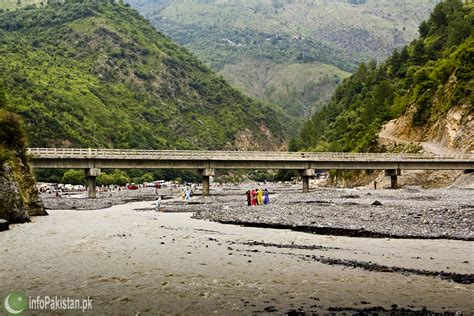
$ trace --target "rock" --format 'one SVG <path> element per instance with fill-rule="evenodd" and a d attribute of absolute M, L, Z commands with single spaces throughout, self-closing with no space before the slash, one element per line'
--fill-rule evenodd
<path fill-rule="evenodd" d="M 40 197 L 37 189 L 35 180 L 29 166 L 20 161 L 19 166 L 21 175 L 20 188 L 24 203 L 25 209 L 30 216 L 44 216 L 49 214 L 45 211 L 45 207 Z"/>
<path fill-rule="evenodd" d="M 376 200 L 377 201 L 375 201 L 371 204 L 374 206 L 380 206 L 384 205 L 380 202 Z"/>
<path fill-rule="evenodd" d="M 9 229 L 9 225 L 8 221 L 4 220 L 5 219 L 0 219 L 0 231 L 4 231 Z"/>
<path fill-rule="evenodd" d="M 20 187 L 17 181 L 16 181 L 14 173 L 9 163 L 4 163 L 0 171 L 0 217 L 5 219 L 12 223 L 22 223 L 31 221 L 22 201 Z"/>

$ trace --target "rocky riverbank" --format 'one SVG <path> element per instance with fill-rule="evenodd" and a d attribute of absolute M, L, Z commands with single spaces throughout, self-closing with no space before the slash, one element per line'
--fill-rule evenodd
<path fill-rule="evenodd" d="M 157 195 L 154 188 L 142 188 L 138 190 L 127 190 L 103 192 L 97 192 L 97 199 L 87 199 L 87 192 L 75 192 L 65 193 L 59 198 L 53 194 L 45 193 L 41 194 L 41 197 L 45 205 L 46 209 L 59 210 L 96 210 L 108 208 L 117 205 L 128 204 L 126 203 L 145 201 L 152 201 L 156 199 Z M 160 192 L 164 199 L 170 199 L 171 197 L 178 196 L 179 191 L 172 191 L 168 189 L 161 189 Z"/>
<path fill-rule="evenodd" d="M 272 188 L 271 205 L 263 207 L 247 207 L 242 200 L 241 204 L 224 203 L 215 205 L 207 210 L 196 212 L 194 218 L 209 220 L 227 224 L 234 224 L 255 227 L 282 228 L 319 234 L 358 237 L 399 238 L 411 238 L 432 239 L 436 238 L 466 240 L 474 240 L 473 219 L 474 204 L 472 200 L 473 190 L 456 188 L 429 190 L 410 188 L 395 190 L 347 189 L 319 189 L 307 194 L 300 193 L 295 189 Z"/>

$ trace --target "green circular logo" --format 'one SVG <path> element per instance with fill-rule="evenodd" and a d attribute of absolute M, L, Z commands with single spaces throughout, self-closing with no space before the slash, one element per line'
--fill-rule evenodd
<path fill-rule="evenodd" d="M 26 295 L 22 293 L 18 292 L 12 292 L 5 298 L 4 303 L 4 308 L 7 313 L 7 315 L 19 315 L 28 309 L 28 299 Z"/>

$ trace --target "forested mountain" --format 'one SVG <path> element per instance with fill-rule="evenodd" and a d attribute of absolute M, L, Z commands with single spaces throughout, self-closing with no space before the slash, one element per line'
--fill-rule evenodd
<path fill-rule="evenodd" d="M 421 23 L 419 27 L 420 37 L 404 48 L 395 51 L 387 61 L 377 66 L 375 62 L 360 64 L 354 75 L 344 81 L 339 87 L 329 103 L 306 123 L 299 138 L 291 143 L 292 150 L 301 149 L 319 151 L 374 151 L 381 150 L 377 144 L 378 134 L 383 124 L 389 120 L 397 118 L 398 133 L 410 140 L 435 140 L 444 143 L 449 147 L 469 152 L 474 150 L 474 109 L 473 105 L 474 69 L 474 4 L 463 4 L 458 0 L 446 0 L 436 6 L 428 20 Z"/>
<path fill-rule="evenodd" d="M 291 115 L 302 117 L 310 117 L 318 107 L 327 102 L 339 83 L 357 68 L 358 63 L 373 59 L 382 60 L 389 56 L 394 48 L 402 47 L 416 37 L 417 25 L 427 17 L 438 0 L 330 0 L 141 0 L 125 0 L 135 7 L 159 29 L 181 44 L 186 45 L 203 60 L 249 95 L 278 104 Z"/>
<path fill-rule="evenodd" d="M 289 123 L 281 110 L 252 100 L 229 86 L 226 81 L 200 62 L 190 53 L 159 32 L 129 6 L 111 1 L 69 0 L 64 2 L 34 7 L 30 6 L 11 12 L 4 10 L 0 13 L 0 83 L 6 92 L 9 102 L 6 109 L 22 116 L 26 124 L 31 146 L 71 146 L 164 149 L 176 148 L 183 149 L 278 149 L 285 141 L 285 129 Z"/>

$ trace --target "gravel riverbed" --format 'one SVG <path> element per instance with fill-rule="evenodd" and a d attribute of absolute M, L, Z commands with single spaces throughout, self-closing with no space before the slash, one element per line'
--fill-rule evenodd
<path fill-rule="evenodd" d="M 446 189 L 426 190 L 415 188 L 409 188 L 397 190 L 343 189 L 318 189 L 307 194 L 299 193 L 296 188 L 292 189 L 271 188 L 271 205 L 262 207 L 249 207 L 243 204 L 239 205 L 216 205 L 206 211 L 196 212 L 195 218 L 210 220 L 222 223 L 230 223 L 256 227 L 289 228 L 293 230 L 332 235 L 342 235 L 356 237 L 426 238 L 439 238 L 469 240 L 474 240 L 473 225 L 474 204 L 472 198 L 473 190 L 465 189 Z"/>
<path fill-rule="evenodd" d="M 179 190 L 162 189 L 159 194 L 163 196 L 162 212 L 193 212 L 195 219 L 209 220 L 221 223 L 258 227 L 281 228 L 319 234 L 349 236 L 353 237 L 404 238 L 474 240 L 473 221 L 474 210 L 473 189 L 469 187 L 454 187 L 443 189 L 424 189 L 417 187 L 409 187 L 396 190 L 376 190 L 364 188 L 349 189 L 319 188 L 305 194 L 300 192 L 300 185 L 273 184 L 259 187 L 269 189 L 271 203 L 267 206 L 247 207 L 245 193 L 247 189 L 259 186 L 255 184 L 240 185 L 212 186 L 210 197 L 203 197 L 198 189 L 187 204 L 179 195 Z M 61 198 L 43 197 L 47 209 L 64 209 L 87 210 L 100 209 L 136 201 L 155 201 L 157 192 L 151 188 L 134 191 L 120 191 L 99 193 L 96 200 L 67 196 Z M 136 211 L 146 211 L 150 208 Z"/>

